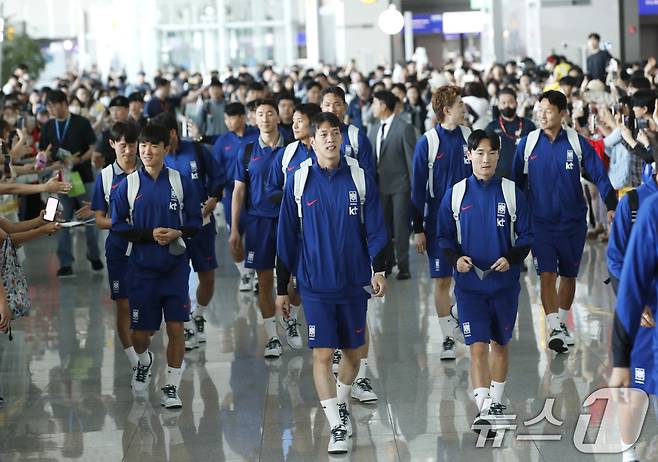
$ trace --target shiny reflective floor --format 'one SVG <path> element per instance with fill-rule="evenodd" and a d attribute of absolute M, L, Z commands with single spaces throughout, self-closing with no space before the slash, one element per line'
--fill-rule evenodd
<path fill-rule="evenodd" d="M 218 236 L 219 268 L 214 302 L 207 315 L 208 344 L 186 355 L 187 366 L 181 383 L 182 411 L 167 411 L 159 406 L 159 391 L 165 364 L 162 332 L 155 336 L 152 347 L 157 359 L 149 400 L 134 400 L 129 387 L 131 371 L 114 331 L 115 312 L 104 273 L 93 275 L 84 257 L 75 263 L 76 278 L 58 280 L 54 240 L 29 244 L 26 264 L 34 305 L 32 315 L 14 323 L 14 342 L 0 336 L 0 392 L 6 403 L 0 414 L 0 458 L 1 462 L 74 460 L 93 461 L 232 461 L 327 460 L 328 425 L 314 393 L 309 350 L 292 351 L 286 346 L 282 359 L 267 363 L 262 357 L 265 333 L 253 295 L 237 292 L 237 273 L 226 252 L 226 235 Z M 351 454 L 333 460 L 386 461 L 550 461 L 621 460 L 621 455 L 589 455 L 577 451 L 572 440 L 575 427 L 586 396 L 605 385 L 611 367 L 610 354 L 613 294 L 602 282 L 606 277 L 604 245 L 588 242 L 579 280 L 576 303 L 569 322 L 578 344 L 567 356 L 556 357 L 546 351 L 546 335 L 536 276 L 532 272 L 523 274 L 519 317 L 511 346 L 511 362 L 506 392 L 508 411 L 517 415 L 517 430 L 507 432 L 498 448 L 476 448 L 477 435 L 469 429 L 475 415 L 468 376 L 469 362 L 467 349 L 460 344 L 457 362 L 440 363 L 441 339 L 425 257 L 413 256 L 412 281 L 392 281 L 385 301 L 370 303 L 369 322 L 371 331 L 370 374 L 380 399 L 376 405 L 351 405 L 355 428 Z M 651 407 L 639 444 L 641 460 L 658 460 L 658 425 Z M 523 423 L 539 415 L 548 397 L 553 399 L 552 415 L 562 424 L 558 426 L 545 421 L 526 427 Z M 77 256 L 84 256 L 84 239 L 76 235 Z M 531 435 L 560 436 L 560 441 L 536 440 Z M 603 410 L 592 406 L 592 422 Z M 595 439 L 597 427 L 594 423 L 587 434 Z"/>

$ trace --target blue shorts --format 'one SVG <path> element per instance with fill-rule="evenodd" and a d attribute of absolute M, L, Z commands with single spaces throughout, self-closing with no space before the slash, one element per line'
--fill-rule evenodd
<path fill-rule="evenodd" d="M 264 270 L 273 269 L 275 266 L 276 248 L 277 218 L 260 217 L 248 215 L 246 220 L 245 237 L 245 267 L 257 270 Z"/>
<path fill-rule="evenodd" d="M 584 249 L 587 231 L 586 224 L 567 231 L 559 231 L 544 229 L 538 226 L 534 228 L 534 242 L 532 246 L 532 250 L 533 258 L 537 274 L 546 273 L 556 273 L 564 277 L 574 278 L 578 276 L 579 269 Z"/>
<path fill-rule="evenodd" d="M 455 296 L 458 308 L 458 314 L 460 326 L 464 335 L 465 343 L 470 345 L 476 342 L 488 343 L 492 340 L 501 345 L 506 345 L 511 339 L 517 315 L 520 286 L 518 283 L 515 287 L 495 292 L 491 294 L 484 294 L 462 290 L 456 285 L 455 290 Z"/>
<path fill-rule="evenodd" d="M 224 214 L 227 226 L 230 231 L 232 221 L 232 191 L 226 193 L 222 199 L 222 203 L 224 208 Z M 240 217 L 239 226 L 238 230 L 240 235 L 244 235 L 245 228 L 246 224 L 247 216 L 245 208 L 243 207 Z"/>
<path fill-rule="evenodd" d="M 302 303 L 308 328 L 308 342 L 310 348 L 355 349 L 365 344 L 365 337 L 367 306 L 368 298 L 356 299 L 347 303 L 337 304 L 306 297 L 302 295 Z"/>
<path fill-rule="evenodd" d="M 109 285 L 111 294 L 111 299 L 114 300 L 124 299 L 128 298 L 128 293 L 130 277 L 130 270 L 131 266 L 129 262 L 129 257 L 117 258 L 112 258 L 106 257 L 107 268 Z"/>
<path fill-rule="evenodd" d="M 192 238 L 187 245 L 190 258 L 195 272 L 202 272 L 216 269 L 218 266 L 216 257 L 215 244 L 216 231 L 214 222 L 203 226 L 199 233 Z"/>
<path fill-rule="evenodd" d="M 188 291 L 189 264 L 186 260 L 185 265 L 181 265 L 170 273 L 158 278 L 140 278 L 137 271 L 133 271 L 130 281 L 129 294 L 129 299 L 131 318 L 131 330 L 150 331 L 159 330 L 164 315 L 165 322 L 175 321 L 184 322 L 189 320 L 190 308 L 190 302 Z"/>
<path fill-rule="evenodd" d="M 640 327 L 638 331 L 632 348 L 630 360 L 631 387 L 641 389 L 650 394 L 656 394 L 656 385 L 654 381 L 654 353 L 653 349 L 654 335 L 655 328 Z"/>
<path fill-rule="evenodd" d="M 453 268 L 449 261 L 442 255 L 436 257 L 428 255 L 429 265 L 429 274 L 432 279 L 440 278 L 453 277 Z"/>

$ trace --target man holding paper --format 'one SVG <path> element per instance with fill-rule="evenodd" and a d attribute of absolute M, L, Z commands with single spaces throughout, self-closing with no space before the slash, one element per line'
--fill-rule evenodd
<path fill-rule="evenodd" d="M 476 129 L 468 138 L 468 154 L 473 170 L 473 175 L 459 182 L 447 190 L 439 208 L 438 225 L 439 246 L 447 258 L 457 270 L 455 274 L 455 295 L 459 309 L 459 322 L 471 355 L 471 379 L 474 389 L 474 396 L 479 413 L 474 424 L 474 430 L 488 427 L 495 430 L 496 421 L 504 415 L 503 393 L 508 367 L 508 346 L 516 320 L 520 287 L 519 281 L 521 264 L 529 252 L 533 237 L 528 207 L 523 195 L 513 182 L 494 176 L 499 156 L 500 140 L 497 135 Z M 488 430 L 488 436 L 494 436 L 494 432 Z M 489 362 L 489 349 L 493 358 Z"/>

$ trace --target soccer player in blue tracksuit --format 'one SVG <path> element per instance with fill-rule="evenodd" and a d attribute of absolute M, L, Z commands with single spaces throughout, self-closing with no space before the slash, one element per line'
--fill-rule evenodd
<path fill-rule="evenodd" d="M 355 146 L 348 133 L 357 126 L 349 125 L 343 123 L 347 109 L 345 93 L 341 87 L 334 86 L 323 89 L 321 95 L 321 107 L 323 112 L 330 112 L 337 116 L 341 123 L 341 132 L 342 138 L 341 155 L 355 157 L 366 173 L 374 178 L 376 177 L 376 166 L 373 150 L 365 130 L 359 128 L 357 139 L 359 147 Z M 366 327 L 366 343 L 364 347 L 358 374 L 352 390 L 352 397 L 364 403 L 375 402 L 378 398 L 373 390 L 367 374 L 367 359 L 369 351 L 369 331 Z M 334 372 L 337 373 L 340 360 L 340 350 L 336 350 L 333 361 Z"/>
<path fill-rule="evenodd" d="M 628 249 L 628 244 L 637 214 L 646 201 L 658 191 L 658 185 L 656 177 L 652 176 L 642 185 L 627 194 L 620 200 L 610 232 L 607 255 L 610 278 L 614 291 L 618 293 L 618 286 L 622 273 L 624 258 Z M 656 309 L 656 295 L 654 287 L 651 287 L 651 294 L 647 299 L 643 314 L 643 318 L 632 346 L 629 365 L 632 372 L 630 379 L 630 386 L 655 394 L 655 387 L 653 378 L 654 362 L 653 342 L 655 330 L 654 314 Z M 620 428 L 625 429 L 632 425 L 633 420 L 628 418 L 622 407 Z M 625 460 L 637 460 L 633 447 L 626 449 Z M 632 436 L 622 439 L 631 440 Z M 622 437 L 626 436 L 622 431 Z M 658 152 L 653 154 L 658 156 Z"/>
<path fill-rule="evenodd" d="M 110 186 L 109 197 L 105 195 L 104 174 L 97 175 L 92 197 L 91 208 L 95 213 L 96 219 L 96 224 L 99 229 L 110 229 L 112 224 L 110 216 L 110 201 L 112 194 L 122 180 L 129 174 L 137 169 L 137 141 L 139 133 L 137 126 L 131 123 L 117 122 L 111 128 L 109 132 L 109 143 L 116 155 L 116 161 L 105 168 L 112 173 Z M 117 333 L 125 353 L 133 368 L 137 366 L 138 361 L 136 352 L 132 345 L 130 326 L 130 312 L 128 298 L 128 289 L 130 274 L 129 258 L 126 254 L 129 242 L 114 232 L 110 230 L 105 243 L 106 258 L 111 299 L 115 301 L 117 309 Z"/>
<path fill-rule="evenodd" d="M 530 134 L 522 139 L 518 145 L 512 165 L 512 178 L 523 191 L 528 184 L 527 195 L 533 218 L 533 229 L 535 237 L 532 252 L 541 286 L 541 297 L 548 324 L 549 336 L 549 348 L 559 353 L 566 353 L 574 341 L 566 326 L 567 317 L 575 295 L 576 280 L 585 243 L 587 228 L 586 218 L 587 208 L 580 180 L 582 174 L 596 184 L 600 194 L 609 210 L 608 216 L 611 221 L 617 204 L 617 196 L 611 185 L 602 163 L 591 145 L 582 136 L 577 135 L 583 160 L 578 162 L 578 150 L 572 146 L 566 130 L 562 128 L 562 121 L 566 115 L 567 101 L 563 93 L 551 90 L 544 93 L 539 97 L 540 105 L 539 120 L 540 128 L 539 137 L 526 162 L 525 150 Z M 559 291 L 556 286 L 558 274 L 560 278 Z"/>
<path fill-rule="evenodd" d="M 231 221 L 231 209 L 234 181 L 235 167 L 239 152 L 248 144 L 256 141 L 259 136 L 259 130 L 255 127 L 247 125 L 246 110 L 243 104 L 236 102 L 227 105 L 224 112 L 225 116 L 225 121 L 228 131 L 216 140 L 211 151 L 214 158 L 223 168 L 226 173 L 226 183 L 222 201 L 226 223 L 230 231 Z M 252 289 L 251 270 L 245 268 L 243 254 L 233 256 L 237 268 L 240 274 L 239 291 L 248 291 Z M 243 214 L 240 219 L 241 227 L 239 231 L 240 235 L 244 235 L 244 224 L 246 220 L 246 214 L 243 208 Z"/>
<path fill-rule="evenodd" d="M 246 254 L 246 267 L 256 271 L 259 279 L 258 299 L 268 340 L 264 352 L 265 358 L 278 358 L 283 351 L 276 329 L 275 305 L 273 295 L 273 270 L 275 266 L 276 246 L 276 230 L 279 211 L 279 205 L 272 202 L 266 195 L 267 178 L 274 160 L 285 144 L 284 140 L 278 129 L 278 108 L 275 101 L 265 99 L 256 101 L 256 121 L 261 134 L 256 142 L 248 144 L 238 153 L 234 178 L 235 182 L 232 203 L 232 222 L 229 244 L 234 255 Z M 239 232 L 242 208 L 246 209 L 245 239 L 244 250 Z"/>
<path fill-rule="evenodd" d="M 156 124 L 149 123 L 141 132 L 139 138 L 139 150 L 143 167 L 132 174 L 140 184 L 135 194 L 132 214 L 128 195 L 130 175 L 116 188 L 111 200 L 112 231 L 132 243 L 130 256 L 131 272 L 128 293 L 131 315 L 132 341 L 139 360 L 131 382 L 132 389 L 138 393 L 146 391 L 149 385 L 154 355 L 148 350 L 151 337 L 160 327 L 164 315 L 169 343 L 167 349 L 167 374 L 161 396 L 161 404 L 168 408 L 182 407 L 178 394 L 185 348 L 183 323 L 189 320 L 190 311 L 188 290 L 189 258 L 185 248 L 191 237 L 200 231 L 202 225 L 200 200 L 195 187 L 186 176 L 170 171 L 164 165 L 164 158 L 169 149 L 170 134 L 168 129 Z M 179 176 L 184 198 L 181 203 L 169 178 Z"/>
<path fill-rule="evenodd" d="M 341 122 L 341 132 L 342 138 L 341 155 L 347 155 L 356 158 L 363 169 L 374 178 L 376 174 L 376 170 L 375 159 L 372 147 L 364 129 L 358 129 L 358 146 L 353 146 L 348 134 L 350 125 L 342 123 L 345 118 L 347 107 L 344 90 L 339 87 L 335 86 L 323 89 L 321 95 L 321 109 L 325 112 L 330 112 L 336 115 Z"/>
<path fill-rule="evenodd" d="M 471 176 L 472 172 L 470 161 L 467 156 L 467 139 L 463 137 L 466 130 L 460 125 L 464 123 L 465 108 L 460 96 L 460 88 L 453 86 L 442 86 L 432 96 L 432 104 L 438 123 L 434 129 L 440 141 L 431 180 L 428 161 L 429 151 L 428 135 L 421 136 L 416 143 L 413 159 L 412 198 L 412 213 L 416 247 L 418 252 L 428 254 L 430 276 L 435 282 L 435 307 L 443 336 L 441 360 L 455 360 L 455 351 L 454 332 L 457 327 L 450 316 L 451 301 L 450 288 L 454 268 L 443 255 L 438 246 L 437 227 L 438 208 L 446 190 L 463 179 Z M 429 187 L 432 180 L 432 191 Z"/>
<path fill-rule="evenodd" d="M 448 188 L 442 200 L 438 215 L 438 227 L 439 247 L 455 269 L 455 295 L 459 311 L 459 320 L 466 344 L 469 345 L 471 356 L 471 376 L 476 404 L 480 413 L 474 425 L 494 425 L 493 419 L 502 417 L 505 407 L 502 403 L 508 365 L 508 343 L 512 336 L 517 314 L 520 289 L 519 283 L 521 264 L 529 252 L 533 237 L 529 210 L 523 194 L 509 182 L 515 195 L 516 210 L 510 207 L 505 198 L 501 179 L 495 175 L 499 155 L 500 137 L 476 129 L 468 138 L 468 147 L 473 173 L 467 180 L 463 200 L 454 206 L 459 207 L 459 228 L 453 215 L 453 188 Z M 515 243 L 511 239 L 511 224 L 514 224 Z M 490 273 L 476 274 L 476 268 Z M 491 347 L 491 364 L 488 358 Z M 516 221 L 511 220 L 514 212 Z"/>
<path fill-rule="evenodd" d="M 309 347 L 313 348 L 313 373 L 316 390 L 330 425 L 331 435 L 328 449 L 330 453 L 343 453 L 348 451 L 347 437 L 351 435 L 351 421 L 347 407 L 347 401 L 362 355 L 360 349 L 365 345 L 366 313 L 369 288 L 378 297 L 383 296 L 386 289 L 385 268 L 385 246 L 387 240 L 378 190 L 373 176 L 363 173 L 365 180 L 365 202 L 361 205 L 357 187 L 350 167 L 340 153 L 341 140 L 340 121 L 333 113 L 321 113 L 315 117 L 311 125 L 312 145 L 317 156 L 317 162 L 308 167 L 308 174 L 300 199 L 301 219 L 295 195 L 295 181 L 302 181 L 296 177 L 287 182 L 281 206 L 277 239 L 278 264 L 277 305 L 286 313 L 290 310 L 287 289 L 291 273 L 297 275 L 297 281 L 309 330 Z M 337 379 L 332 375 L 332 354 L 335 349 L 342 349 L 343 354 Z"/>
<path fill-rule="evenodd" d="M 310 124 L 313 117 L 322 111 L 318 105 L 310 103 L 297 105 L 293 113 L 292 129 L 295 141 L 279 151 L 270 169 L 266 187 L 266 194 L 275 204 L 280 204 L 283 193 L 285 182 L 292 177 L 303 161 L 310 159 L 315 160 L 315 155 L 310 144 Z M 291 309 L 289 318 L 282 320 L 287 333 L 288 344 L 295 349 L 302 349 L 302 340 L 298 330 L 299 297 L 291 283 L 290 291 Z M 286 150 L 295 148 L 292 158 L 286 159 L 287 163 L 283 165 Z"/>
<path fill-rule="evenodd" d="M 192 308 L 191 319 L 185 326 L 186 349 L 190 350 L 197 347 L 199 342 L 205 342 L 205 319 L 203 315 L 214 295 L 214 270 L 218 267 L 215 248 L 216 229 L 213 212 L 222 195 L 225 182 L 225 173 L 220 164 L 216 162 L 206 147 L 200 143 L 180 139 L 177 120 L 169 113 L 162 113 L 153 119 L 153 122 L 165 126 L 170 132 L 169 152 L 165 158 L 165 166 L 174 169 L 191 180 L 201 201 L 203 226 L 200 232 L 191 239 L 188 249 L 193 269 L 198 275 L 199 282 L 196 292 L 196 303 Z"/>

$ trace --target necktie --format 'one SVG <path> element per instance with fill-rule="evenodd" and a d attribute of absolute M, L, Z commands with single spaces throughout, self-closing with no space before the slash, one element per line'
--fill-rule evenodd
<path fill-rule="evenodd" d="M 379 144 L 377 152 L 378 161 L 381 155 L 381 149 L 385 138 L 384 135 L 385 131 L 386 123 L 382 123 L 381 129 L 380 132 L 380 137 Z"/>

